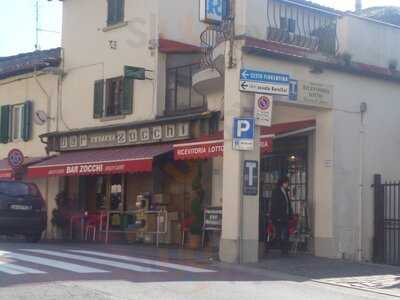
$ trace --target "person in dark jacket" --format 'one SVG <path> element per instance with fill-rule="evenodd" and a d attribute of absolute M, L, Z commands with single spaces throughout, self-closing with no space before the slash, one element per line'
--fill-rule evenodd
<path fill-rule="evenodd" d="M 288 192 L 289 182 L 289 178 L 285 176 L 278 180 L 277 187 L 273 191 L 272 196 L 271 211 L 271 215 L 272 221 L 276 230 L 277 237 L 280 239 L 280 244 L 282 255 L 288 255 L 289 251 L 289 220 L 293 217 L 293 212 L 289 194 Z"/>

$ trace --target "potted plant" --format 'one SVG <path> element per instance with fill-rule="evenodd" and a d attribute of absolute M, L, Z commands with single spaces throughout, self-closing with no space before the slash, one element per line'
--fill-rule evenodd
<path fill-rule="evenodd" d="M 199 169 L 198 176 L 193 180 L 192 185 L 193 193 L 194 195 L 191 202 L 191 223 L 189 227 L 189 231 L 188 246 L 191 249 L 199 249 L 201 242 L 201 237 L 203 221 L 203 215 L 202 204 L 204 196 L 204 191 L 202 187 L 202 174 L 200 166 Z"/>
<path fill-rule="evenodd" d="M 52 212 L 52 217 L 51 221 L 52 225 L 58 230 L 57 238 L 61 236 L 62 239 L 66 239 L 68 232 L 69 218 L 68 220 L 69 206 L 70 200 L 67 196 L 66 192 L 61 192 L 56 195 L 55 200 L 57 206 Z"/>

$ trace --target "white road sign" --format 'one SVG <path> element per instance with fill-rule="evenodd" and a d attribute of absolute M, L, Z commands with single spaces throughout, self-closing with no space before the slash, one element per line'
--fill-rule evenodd
<path fill-rule="evenodd" d="M 289 94 L 289 84 L 271 83 L 260 82 L 241 80 L 240 83 L 240 91 L 246 92 L 250 92 L 264 94 L 271 94 L 288 96 Z"/>
<path fill-rule="evenodd" d="M 255 103 L 254 114 L 256 125 L 268 127 L 271 127 L 272 121 L 273 96 L 271 95 L 257 94 L 255 96 Z"/>

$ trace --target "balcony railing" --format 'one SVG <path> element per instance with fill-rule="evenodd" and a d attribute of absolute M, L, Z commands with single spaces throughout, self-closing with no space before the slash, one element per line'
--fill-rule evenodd
<path fill-rule="evenodd" d="M 306 49 L 310 51 L 323 53 L 327 55 L 335 55 L 338 49 L 337 38 L 337 21 L 338 15 L 332 11 L 317 8 L 312 6 L 308 6 L 299 1 L 275 0 L 267 0 L 267 40 L 283 44 L 286 44 Z"/>

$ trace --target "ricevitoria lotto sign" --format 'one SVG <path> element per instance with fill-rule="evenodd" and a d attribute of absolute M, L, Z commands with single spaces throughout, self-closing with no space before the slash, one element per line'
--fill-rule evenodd
<path fill-rule="evenodd" d="M 224 141 L 223 139 L 217 140 L 198 142 L 191 143 L 181 144 L 174 146 L 174 156 L 175 160 L 203 159 L 222 156 L 224 151 Z"/>

